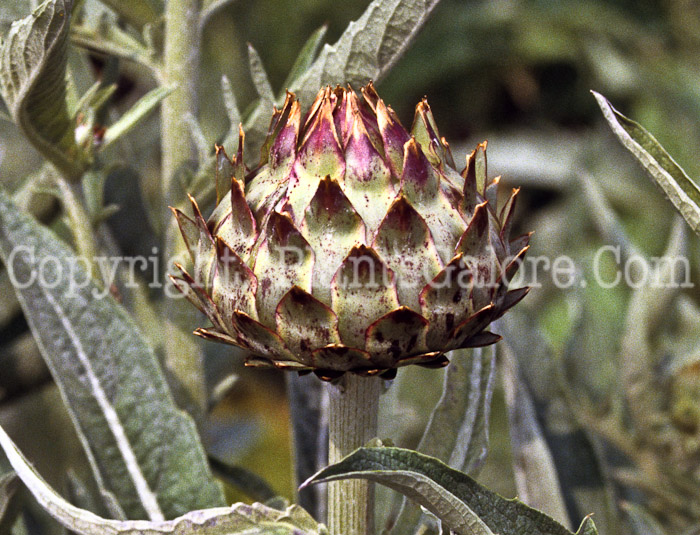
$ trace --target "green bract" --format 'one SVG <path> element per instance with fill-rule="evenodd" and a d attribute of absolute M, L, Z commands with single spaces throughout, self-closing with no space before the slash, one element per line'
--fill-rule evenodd
<path fill-rule="evenodd" d="M 491 344 L 500 338 L 484 329 L 528 293 L 526 288 L 508 291 L 507 286 L 527 249 L 529 234 L 511 241 L 508 237 L 517 189 L 499 211 L 496 203 L 498 179 L 487 181 L 485 142 L 472 152 L 462 173 L 456 172 L 449 145 L 439 136 L 427 101 L 418 103 L 411 133 L 407 132 L 370 84 L 362 89 L 362 98 L 349 88 L 322 88 L 303 121 L 299 102 L 289 93 L 282 110 L 274 113 L 259 170 L 247 177 L 242 158 L 243 134 L 237 155 L 231 161 L 219 150 L 219 169 L 231 172 L 231 190 L 205 222 L 193 198 L 194 219 L 174 210 L 194 264 L 194 274 L 172 279 L 178 287 L 210 320 L 214 326 L 196 331 L 199 336 L 239 346 L 249 351 L 248 365 L 268 365 L 301 371 L 312 370 L 326 380 L 348 373 L 393 375 L 397 367 L 409 364 L 443 366 L 448 350 Z"/>

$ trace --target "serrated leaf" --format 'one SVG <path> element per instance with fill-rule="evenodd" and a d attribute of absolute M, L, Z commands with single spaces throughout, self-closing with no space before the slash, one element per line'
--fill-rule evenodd
<path fill-rule="evenodd" d="M 469 476 L 449 467 L 437 459 L 409 450 L 398 448 L 360 448 L 339 462 L 320 471 L 303 485 L 352 478 L 367 479 L 389 487 L 407 496 L 427 509 L 458 535 L 496 534 L 501 535 L 573 535 L 570 531 L 549 517 L 515 499 L 506 499 L 480 485 Z M 585 518 L 576 535 L 593 535 L 597 533 L 590 518 Z"/>
<path fill-rule="evenodd" d="M 297 79 L 304 75 L 315 59 L 321 44 L 327 32 L 327 25 L 324 25 L 315 31 L 303 46 L 283 85 L 285 89 L 293 86 Z"/>
<path fill-rule="evenodd" d="M 495 379 L 495 358 L 491 348 L 477 348 L 470 350 L 460 350 L 454 353 L 450 364 L 445 373 L 442 396 L 433 410 L 428 424 L 418 447 L 418 451 L 441 460 L 450 466 L 467 473 L 475 473 L 486 458 L 488 444 L 488 422 Z M 405 502 L 393 528 L 394 533 L 403 533 L 414 529 L 421 516 L 421 510 L 412 504 Z"/>
<path fill-rule="evenodd" d="M 297 506 L 292 506 L 282 511 L 259 504 L 235 504 L 231 506 L 189 511 L 181 516 L 172 520 L 160 521 L 129 520 L 123 521 L 102 518 L 89 511 L 76 507 L 68 502 L 52 489 L 30 465 L 3 429 L 0 426 L 0 444 L 14 469 L 40 505 L 55 519 L 72 532 L 82 535 L 234 535 L 328 535 L 325 526 L 319 524 L 305 511 Z"/>
<path fill-rule="evenodd" d="M 258 53 L 252 45 L 248 43 L 249 62 L 252 80 L 255 87 L 256 91 L 263 102 L 269 107 L 275 100 L 274 93 L 263 65 L 260 57 Z"/>
<path fill-rule="evenodd" d="M 126 134 L 154 111 L 159 104 L 165 98 L 175 89 L 169 86 L 161 86 L 150 91 L 142 97 L 126 112 L 113 124 L 106 129 L 101 147 L 103 149 L 107 147 L 115 141 Z"/>
<path fill-rule="evenodd" d="M 675 161 L 649 132 L 640 125 L 621 114 L 601 94 L 593 92 L 605 118 L 615 134 L 622 143 L 646 169 L 693 230 L 700 235 L 700 188 Z"/>
<path fill-rule="evenodd" d="M 86 165 L 87 157 L 76 143 L 74 131 L 75 127 L 69 114 L 66 99 L 66 76 L 67 48 L 72 0 L 47 0 L 29 16 L 13 24 L 0 50 L 0 90 L 13 119 L 35 148 L 69 178 L 77 179 Z"/>
<path fill-rule="evenodd" d="M 539 423 L 533 401 L 519 372 L 517 362 L 511 349 L 504 340 L 500 345 L 503 368 L 503 384 L 507 403 L 514 473 L 519 498 L 529 505 L 546 513 L 567 526 L 569 521 L 563 494 L 560 487 L 555 463 Z"/>
<path fill-rule="evenodd" d="M 291 88 L 304 103 L 310 103 L 320 87 L 326 84 L 334 85 L 348 83 L 355 87 L 359 87 L 371 80 L 379 82 L 405 51 L 440 0 L 374 0 L 357 21 L 352 22 L 334 45 L 326 45 L 305 75 Z"/>
<path fill-rule="evenodd" d="M 21 213 L 4 192 L 0 191 L 0 255 L 11 273 L 17 295 L 41 352 L 51 371 L 78 432 L 98 483 L 108 500 L 114 499 L 129 518 L 173 518 L 187 511 L 224 503 L 221 490 L 212 478 L 194 424 L 189 417 L 176 408 L 154 354 L 123 308 L 90 280 L 85 266 L 68 247 L 30 217 Z M 115 515 L 121 512 L 113 507 L 112 511 Z"/>

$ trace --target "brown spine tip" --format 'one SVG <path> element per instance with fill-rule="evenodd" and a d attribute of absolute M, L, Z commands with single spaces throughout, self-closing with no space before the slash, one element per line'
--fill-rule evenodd
<path fill-rule="evenodd" d="M 377 104 L 380 99 L 372 81 L 370 80 L 365 86 L 360 89 L 364 99 L 373 111 L 377 112 L 376 111 Z"/>
<path fill-rule="evenodd" d="M 217 157 L 221 155 L 230 161 L 226 153 L 224 146 L 217 143 L 215 143 L 215 154 Z"/>
<path fill-rule="evenodd" d="M 206 224 L 197 203 L 195 199 L 192 195 L 188 193 L 187 196 L 193 210 L 193 215 L 194 213 L 195 220 L 198 224 L 203 223 L 206 229 Z"/>

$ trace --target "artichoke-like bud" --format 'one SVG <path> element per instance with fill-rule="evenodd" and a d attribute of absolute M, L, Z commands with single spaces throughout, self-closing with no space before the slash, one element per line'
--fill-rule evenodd
<path fill-rule="evenodd" d="M 322 88 L 305 118 L 293 94 L 288 94 L 282 110 L 275 110 L 259 168 L 248 174 L 242 162 L 243 132 L 237 155 L 230 161 L 220 147 L 217 152 L 219 173 L 231 180 L 231 190 L 206 221 L 192 198 L 193 218 L 174 210 L 194 264 L 194 278 L 184 272 L 172 281 L 209 319 L 213 326 L 195 331 L 202 337 L 242 347 L 250 354 L 246 364 L 314 372 L 323 379 L 332 380 L 347 372 L 392 377 L 400 366 L 412 364 L 434 367 L 446 365 L 445 351 L 494 343 L 500 338 L 484 329 L 528 293 L 526 288 L 508 291 L 507 286 L 528 247 L 529 235 L 508 240 L 517 189 L 499 210 L 497 203 L 498 178 L 488 181 L 486 171 L 486 143 L 481 144 L 468 156 L 465 170 L 457 173 L 448 143 L 439 135 L 427 101 L 419 102 L 410 134 L 369 83 L 359 97 L 351 88 Z"/>

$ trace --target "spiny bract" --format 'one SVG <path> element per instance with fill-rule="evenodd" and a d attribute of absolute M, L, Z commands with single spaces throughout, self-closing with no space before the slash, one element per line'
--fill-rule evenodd
<path fill-rule="evenodd" d="M 231 179 L 231 189 L 206 222 L 192 198 L 193 218 L 174 210 L 194 264 L 194 278 L 184 272 L 172 281 L 209 319 L 214 326 L 196 331 L 199 336 L 245 348 L 249 353 L 247 364 L 313 372 L 328 381 L 348 372 L 393 376 L 397 367 L 412 364 L 438 367 L 448 363 L 444 353 L 453 349 L 491 344 L 500 338 L 484 329 L 526 294 L 527 288 L 508 291 L 507 286 L 528 246 L 529 234 L 509 242 L 516 189 L 499 212 L 496 199 L 499 178 L 487 181 L 485 142 L 470 153 L 463 173 L 457 173 L 448 144 L 439 136 L 427 100 L 418 103 L 411 133 L 407 132 L 369 84 L 361 90 L 362 100 L 351 88 L 322 88 L 303 121 L 300 103 L 289 93 L 281 111 L 275 110 L 259 169 L 249 177 L 242 158 L 243 132 L 237 155 L 230 161 L 221 148 L 217 150 L 218 174 Z"/>

